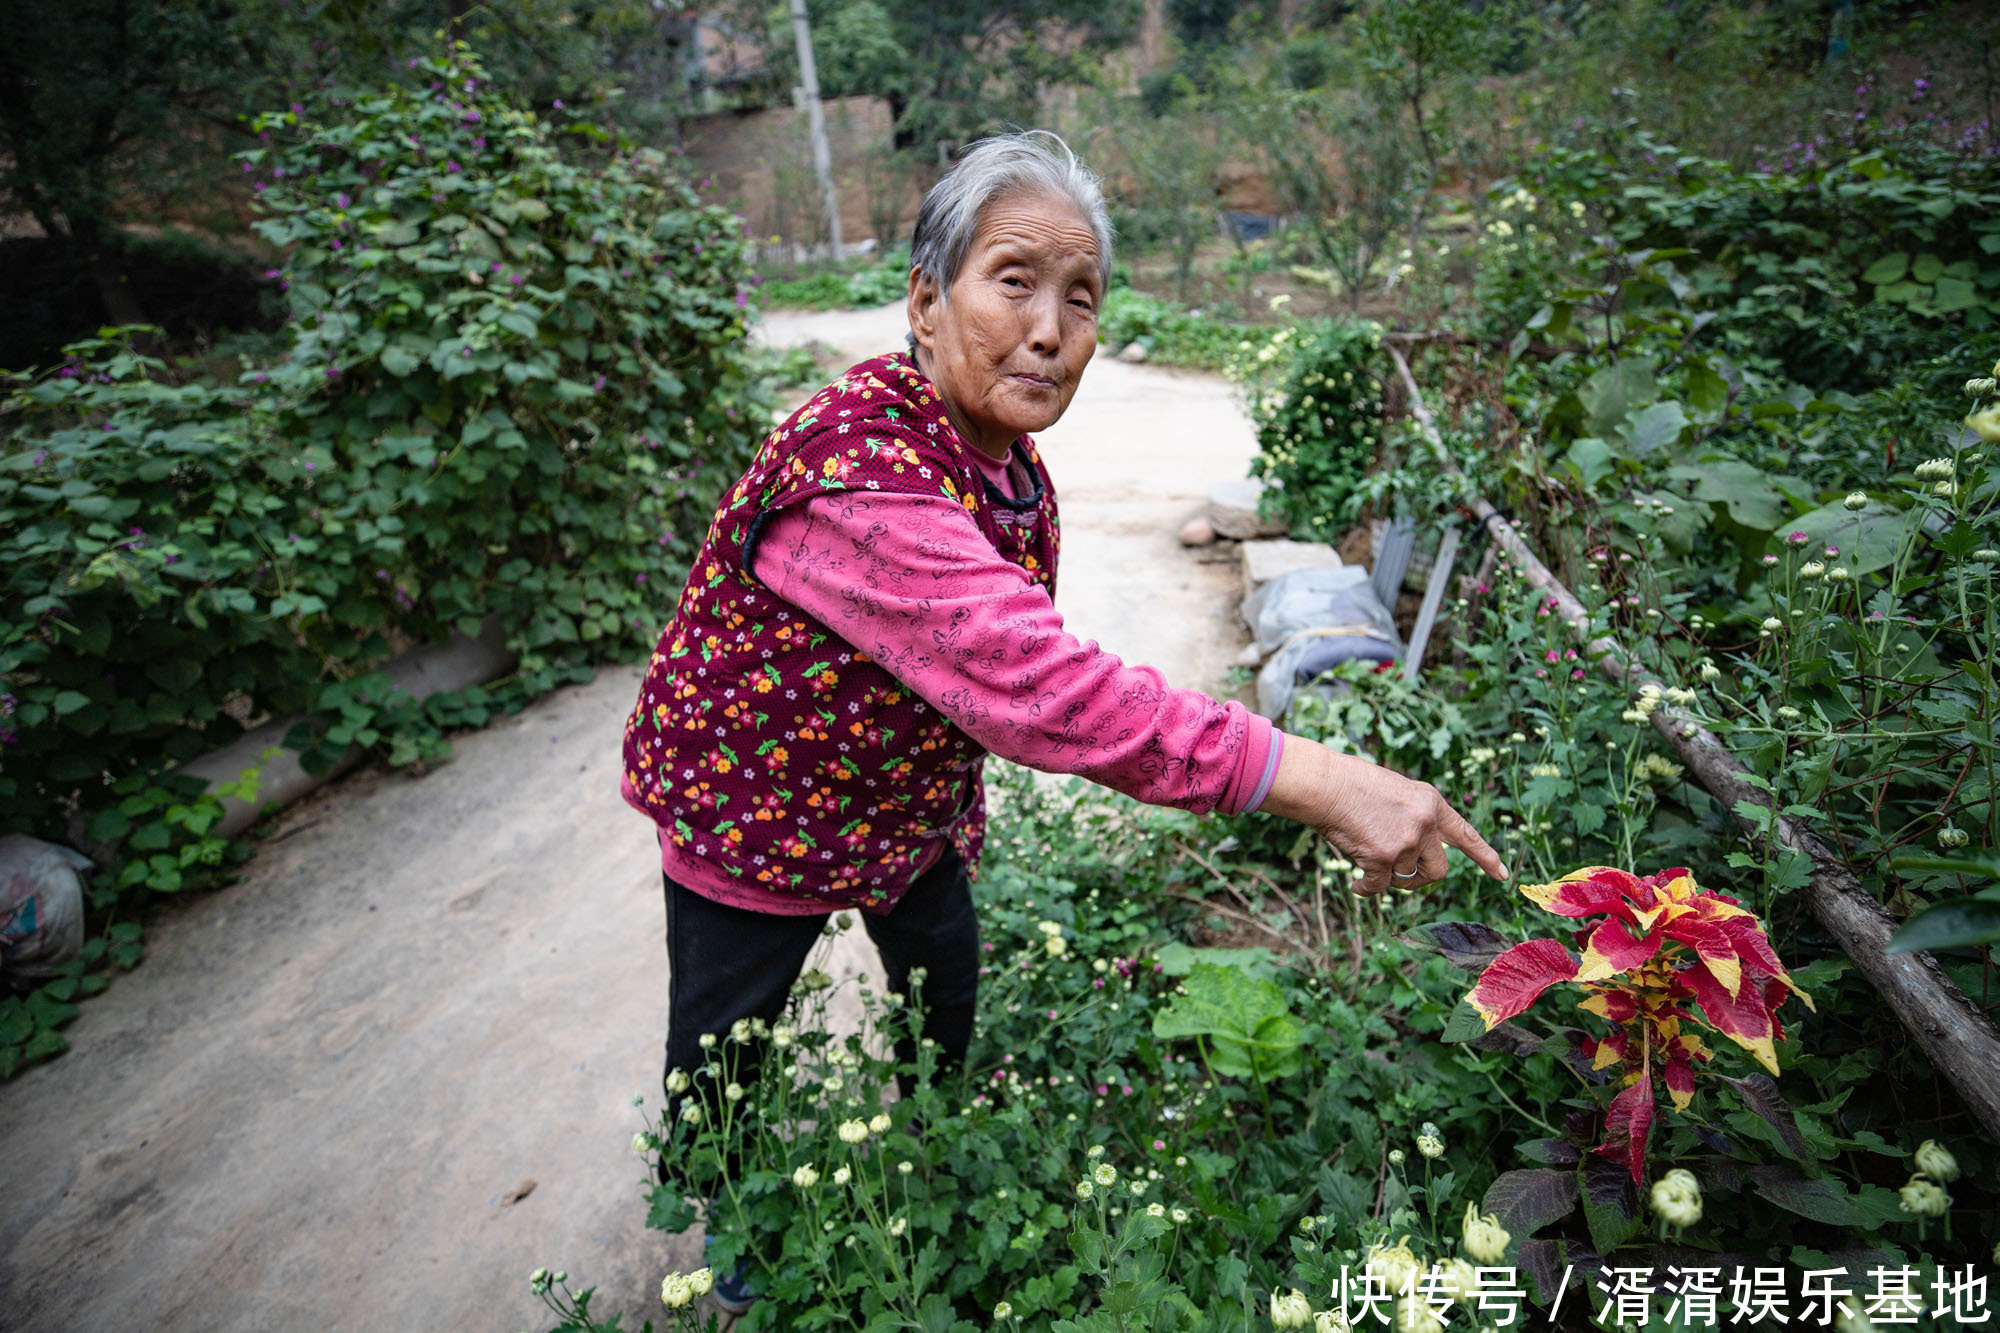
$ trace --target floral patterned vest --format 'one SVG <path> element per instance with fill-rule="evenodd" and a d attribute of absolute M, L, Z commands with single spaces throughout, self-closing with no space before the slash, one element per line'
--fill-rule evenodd
<path fill-rule="evenodd" d="M 1030 438 L 1017 439 L 1013 454 L 1034 479 L 1033 495 L 1011 501 L 978 472 L 933 387 L 904 353 L 870 359 L 850 369 L 771 433 L 742 477 L 722 499 L 673 617 L 662 634 L 623 739 L 624 773 L 638 800 L 677 848 L 747 883 L 835 907 L 892 905 L 948 839 L 975 874 L 984 831 L 981 746 L 877 663 L 817 619 L 772 593 L 749 569 L 757 540 L 776 510 L 829 493 L 861 489 L 944 496 L 963 506 L 995 550 L 1054 593 L 1059 525 L 1053 488 Z M 935 630 L 941 650 L 950 650 L 949 626 Z"/>

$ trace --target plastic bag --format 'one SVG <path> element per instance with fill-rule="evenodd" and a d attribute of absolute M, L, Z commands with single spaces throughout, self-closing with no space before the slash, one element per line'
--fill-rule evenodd
<path fill-rule="evenodd" d="M 1245 616 L 1261 649 L 1271 654 L 1257 677 L 1258 712 L 1273 720 L 1282 719 L 1298 687 L 1346 660 L 1396 661 L 1403 650 L 1391 613 L 1376 595 L 1366 570 L 1352 565 L 1332 568 L 1300 570 L 1278 576 L 1259 589 L 1245 605 Z"/>
<path fill-rule="evenodd" d="M 9 980 L 46 978 L 77 957 L 83 944 L 85 922 L 83 873 L 93 865 L 89 858 L 73 849 L 15 833 L 0 838 L 0 976 Z"/>

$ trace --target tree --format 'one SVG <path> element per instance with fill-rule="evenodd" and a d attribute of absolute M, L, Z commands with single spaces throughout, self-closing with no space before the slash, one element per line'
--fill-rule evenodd
<path fill-rule="evenodd" d="M 865 94 L 886 98 L 896 121 L 896 147 L 906 149 L 971 139 L 1004 125 L 1031 123 L 1045 88 L 1086 82 L 1101 54 L 1133 38 L 1144 0 L 1000 0 L 984 5 L 884 5 L 875 0 L 819 0 L 810 7 L 822 92 L 830 96 Z M 783 88 L 795 79 L 786 9 L 763 0 L 738 0 L 737 25 L 761 32 L 768 66 Z M 743 11 L 752 6 L 764 11 L 761 28 Z"/>

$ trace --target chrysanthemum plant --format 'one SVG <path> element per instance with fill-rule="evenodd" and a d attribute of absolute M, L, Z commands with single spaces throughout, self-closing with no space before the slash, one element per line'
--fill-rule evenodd
<path fill-rule="evenodd" d="M 1678 1111 L 1686 1111 L 1695 1094 L 1695 1071 L 1714 1057 L 1695 1027 L 1704 1027 L 1739 1044 L 1773 1075 L 1778 1073 L 1775 1045 L 1784 1035 L 1777 1012 L 1789 992 L 1812 1008 L 1812 1000 L 1785 972 L 1755 916 L 1730 897 L 1704 890 L 1680 867 L 1641 877 L 1609 866 L 1582 868 L 1550 884 L 1522 887 L 1522 893 L 1546 911 L 1584 923 L 1571 936 L 1580 956 L 1558 939 L 1535 939 L 1507 948 L 1488 963 L 1466 998 L 1488 1029 L 1528 1010 L 1548 988 L 1567 981 L 1586 992 L 1577 1007 L 1602 1018 L 1613 1030 L 1588 1042 L 1584 1051 L 1597 1071 L 1616 1067 L 1622 1086 L 1607 1111 L 1604 1141 L 1593 1150 L 1626 1166 L 1636 1186 L 1643 1183 L 1648 1138 L 1656 1119 L 1658 1081 Z"/>

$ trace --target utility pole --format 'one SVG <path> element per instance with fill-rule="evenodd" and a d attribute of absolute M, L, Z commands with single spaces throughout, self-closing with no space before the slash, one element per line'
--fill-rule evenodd
<path fill-rule="evenodd" d="M 817 77 L 805 0 L 791 0 L 791 8 L 803 96 L 808 116 L 810 140 L 815 168 L 823 196 L 829 229 L 832 257 L 838 263 L 844 258 L 841 226 Z"/>

